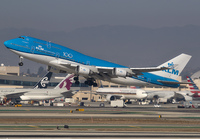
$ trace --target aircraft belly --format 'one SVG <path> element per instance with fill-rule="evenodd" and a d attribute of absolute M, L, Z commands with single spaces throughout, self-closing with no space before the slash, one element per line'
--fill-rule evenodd
<path fill-rule="evenodd" d="M 124 95 L 124 98 L 127 99 L 138 99 L 136 95 Z"/>
<path fill-rule="evenodd" d="M 10 51 L 12 51 L 18 55 L 19 55 L 30 60 L 32 60 L 36 62 L 44 64 L 48 64 L 50 62 L 48 61 L 55 60 L 55 58 L 53 57 L 41 55 L 39 55 L 28 53 L 21 52 L 13 50 Z"/>
<path fill-rule="evenodd" d="M 20 96 L 21 100 L 25 101 L 26 100 L 45 100 L 52 99 L 57 97 L 59 96 L 49 96 L 45 95 L 37 96 L 28 96 L 22 95 L 24 96 Z"/>
<path fill-rule="evenodd" d="M 12 51 L 18 55 L 19 55 L 27 59 L 43 64 L 53 66 L 65 71 L 67 71 L 69 73 L 74 73 L 74 70 L 71 69 L 61 65 L 55 63 L 53 64 L 49 63 L 52 61 L 56 61 L 55 60 L 57 61 L 57 58 L 49 56 L 41 55 L 34 54 L 21 52 L 13 50 L 10 51 Z M 67 62 L 65 63 L 70 63 L 71 61 L 68 62 L 67 60 L 63 60 Z"/>

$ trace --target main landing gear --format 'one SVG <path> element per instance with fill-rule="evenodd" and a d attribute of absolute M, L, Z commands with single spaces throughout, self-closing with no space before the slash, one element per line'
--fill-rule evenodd
<path fill-rule="evenodd" d="M 75 77 L 74 78 L 75 84 L 79 85 L 80 84 L 79 80 L 79 76 Z"/>
<path fill-rule="evenodd" d="M 85 81 L 85 85 L 86 84 L 89 86 L 97 87 L 97 84 L 94 78 L 89 78 Z"/>
<path fill-rule="evenodd" d="M 86 85 L 90 86 L 97 87 L 97 84 L 94 78 L 88 78 L 85 82 Z M 80 84 L 79 80 L 79 76 L 75 76 L 77 77 L 74 77 L 75 84 L 79 85 Z"/>
<path fill-rule="evenodd" d="M 23 66 L 23 57 L 21 56 L 19 56 L 20 60 L 19 64 L 18 62 L 19 66 Z"/>

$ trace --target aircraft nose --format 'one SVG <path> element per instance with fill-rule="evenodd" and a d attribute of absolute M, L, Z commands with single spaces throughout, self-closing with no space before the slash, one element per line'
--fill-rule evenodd
<path fill-rule="evenodd" d="M 9 39 L 8 41 L 5 41 L 4 44 L 7 48 L 9 47 L 10 43 Z"/>

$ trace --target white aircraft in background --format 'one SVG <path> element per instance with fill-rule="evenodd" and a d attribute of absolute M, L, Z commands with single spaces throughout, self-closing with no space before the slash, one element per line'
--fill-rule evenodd
<path fill-rule="evenodd" d="M 17 102 L 16 98 L 17 99 L 19 99 L 19 96 L 25 93 L 23 92 L 25 91 L 24 88 L 22 92 L 17 92 L 17 94 L 14 90 L 16 89 L 10 89 L 0 88 L 0 102 L 4 102 L 3 103 L 7 101 L 5 100 L 10 100 L 10 98 L 13 103 Z M 48 72 L 35 84 L 34 89 L 43 89 L 47 88 L 47 87 L 52 75 L 52 72 Z"/>
<path fill-rule="evenodd" d="M 105 96 L 105 97 L 107 101 L 111 101 L 115 100 L 120 99 L 124 100 L 135 99 L 139 100 L 144 99 L 148 96 L 147 95 L 146 91 L 145 91 L 141 89 L 137 89 L 132 87 L 130 88 L 98 88 L 96 91 L 96 93 L 102 96 L 102 95 Z"/>
<path fill-rule="evenodd" d="M 185 101 L 200 100 L 200 91 L 199 89 L 190 77 L 187 76 L 187 80 L 189 85 L 189 89 L 191 90 L 179 91 L 161 91 L 163 90 L 159 91 L 147 91 L 147 99 L 151 100 L 155 99 L 155 100 L 160 98 L 162 99 L 166 99 L 167 101 L 167 102 L 178 101 L 184 100 Z"/>
<path fill-rule="evenodd" d="M 74 77 L 75 83 L 79 84 L 79 80 L 78 76 L 80 75 L 86 78 L 85 84 L 97 86 L 96 79 L 101 80 L 107 81 L 119 84 L 130 86 L 145 86 L 147 85 L 152 86 L 159 85 L 157 86 L 177 87 L 184 82 L 179 82 L 177 79 L 180 74 L 186 65 L 190 61 L 191 56 L 186 54 L 182 54 L 164 63 L 157 67 L 137 68 L 132 68 L 125 66 L 113 63 L 82 54 L 69 48 L 56 44 L 31 37 L 25 36 L 19 36 L 21 37 L 10 40 L 4 42 L 4 45 L 10 50 L 16 54 L 20 56 L 20 61 L 19 65 L 22 66 L 23 64 L 22 60 L 25 58 L 40 63 L 48 65 L 49 71 L 56 72 L 62 72 L 73 73 L 77 76 Z"/>
<path fill-rule="evenodd" d="M 5 98 L 10 99 L 10 98 L 15 99 L 18 101 L 16 102 L 23 101 L 34 101 L 47 100 L 65 96 L 66 97 L 71 97 L 73 94 L 73 92 L 69 90 L 72 84 L 74 74 L 68 74 L 65 79 L 64 79 L 53 89 L 0 89 L 0 91 L 1 97 Z"/>

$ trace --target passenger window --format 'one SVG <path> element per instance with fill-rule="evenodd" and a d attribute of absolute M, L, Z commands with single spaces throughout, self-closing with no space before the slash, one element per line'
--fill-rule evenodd
<path fill-rule="evenodd" d="M 24 39 L 24 37 L 20 37 L 22 36 L 18 37 Z"/>

